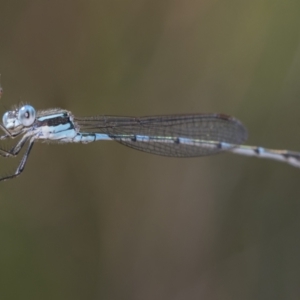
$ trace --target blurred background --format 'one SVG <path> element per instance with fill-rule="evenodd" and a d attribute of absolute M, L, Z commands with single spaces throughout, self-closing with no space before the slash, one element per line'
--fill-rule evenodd
<path fill-rule="evenodd" d="M 99 142 L 87 145 L 74 144 L 60 145 L 35 144 L 25 170 L 19 178 L 0 183 L 0 299 L 7 299 L 238 299 L 299 299 L 300 253 L 300 189 L 299 184 L 300 170 L 283 163 L 228 154 L 192 159 L 165 158 L 132 150 L 116 143 Z M 0 1 L 0 72 L 4 94 L 0 101 L 1 115 L 14 104 L 26 101 L 38 109 L 57 107 L 66 108 L 78 116 L 105 114 L 135 116 L 157 114 L 223 112 L 242 120 L 249 130 L 249 144 L 281 149 L 300 150 L 300 139 L 292 131 L 300 131 L 300 4 L 299 0 L 281 1 L 254 0 L 249 2 L 243 1 L 200 0 L 174 1 L 149 0 L 55 1 L 26 0 L 22 1 Z M 0 175 L 15 171 L 19 158 L 0 160 Z"/>

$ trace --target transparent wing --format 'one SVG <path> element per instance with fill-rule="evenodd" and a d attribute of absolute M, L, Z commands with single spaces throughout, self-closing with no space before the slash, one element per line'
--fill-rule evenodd
<path fill-rule="evenodd" d="M 137 117 L 99 116 L 87 118 L 75 118 L 75 121 L 81 132 L 108 134 L 110 138 L 124 145 L 135 149 L 160 155 L 179 157 L 189 157 L 215 154 L 225 149 L 220 146 L 220 143 L 227 143 L 227 150 L 243 143 L 247 137 L 247 131 L 241 122 L 231 117 L 221 114 L 191 114 L 189 115 L 175 115 L 159 116 Z"/>

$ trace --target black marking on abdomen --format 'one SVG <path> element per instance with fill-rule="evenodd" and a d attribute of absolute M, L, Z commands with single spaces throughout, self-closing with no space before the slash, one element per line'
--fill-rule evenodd
<path fill-rule="evenodd" d="M 223 145 L 220 141 L 220 143 L 216 143 L 216 147 L 217 149 L 221 149 L 222 151 L 223 147 Z"/>
<path fill-rule="evenodd" d="M 254 149 L 254 152 L 259 155 L 261 154 L 261 149 L 262 148 L 258 147 Z"/>
<path fill-rule="evenodd" d="M 300 159 L 299 155 L 296 155 L 293 153 L 286 152 L 286 153 L 281 154 L 284 158 L 289 159 L 290 158 L 294 158 L 298 160 L 300 160 Z"/>

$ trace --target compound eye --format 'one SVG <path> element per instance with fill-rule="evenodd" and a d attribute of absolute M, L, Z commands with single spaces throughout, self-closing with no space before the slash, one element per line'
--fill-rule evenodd
<path fill-rule="evenodd" d="M 26 105 L 22 107 L 21 107 L 18 112 L 18 119 L 23 126 L 27 127 L 33 124 L 34 120 L 35 122 L 36 113 L 35 109 L 31 106 L 30 105 Z M 4 120 L 4 115 L 3 118 Z"/>
<path fill-rule="evenodd" d="M 8 121 L 10 112 L 8 111 L 5 113 L 4 114 L 2 120 L 2 122 L 5 128 L 7 128 L 9 122 Z"/>

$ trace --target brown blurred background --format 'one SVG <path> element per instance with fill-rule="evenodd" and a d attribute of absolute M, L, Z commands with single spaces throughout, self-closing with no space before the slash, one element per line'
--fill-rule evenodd
<path fill-rule="evenodd" d="M 50 145 L 38 143 L 34 146 L 25 171 L 18 179 L 0 183 L 0 299 L 173 299 L 300 299 L 300 200 L 300 170 L 282 163 L 227 154 L 196 159 L 171 159 L 138 152 L 114 143 L 102 142 L 86 145 Z M 222 112 L 240 118 L 249 130 L 249 144 L 300 151 L 300 42 L 300 2 L 256 0 L 250 2 L 229 0 L 169 1 L 153 0 L 53 1 L 27 0 L 21 1 L 0 1 L 0 70 L 4 95 L 0 103 L 1 113 L 21 101 L 30 103 L 38 109 L 60 107 L 68 109 L 80 117 L 99 114 L 130 115 L 206 112 Z M 1 174 L 13 171 L 19 159 L 0 159 Z"/>

